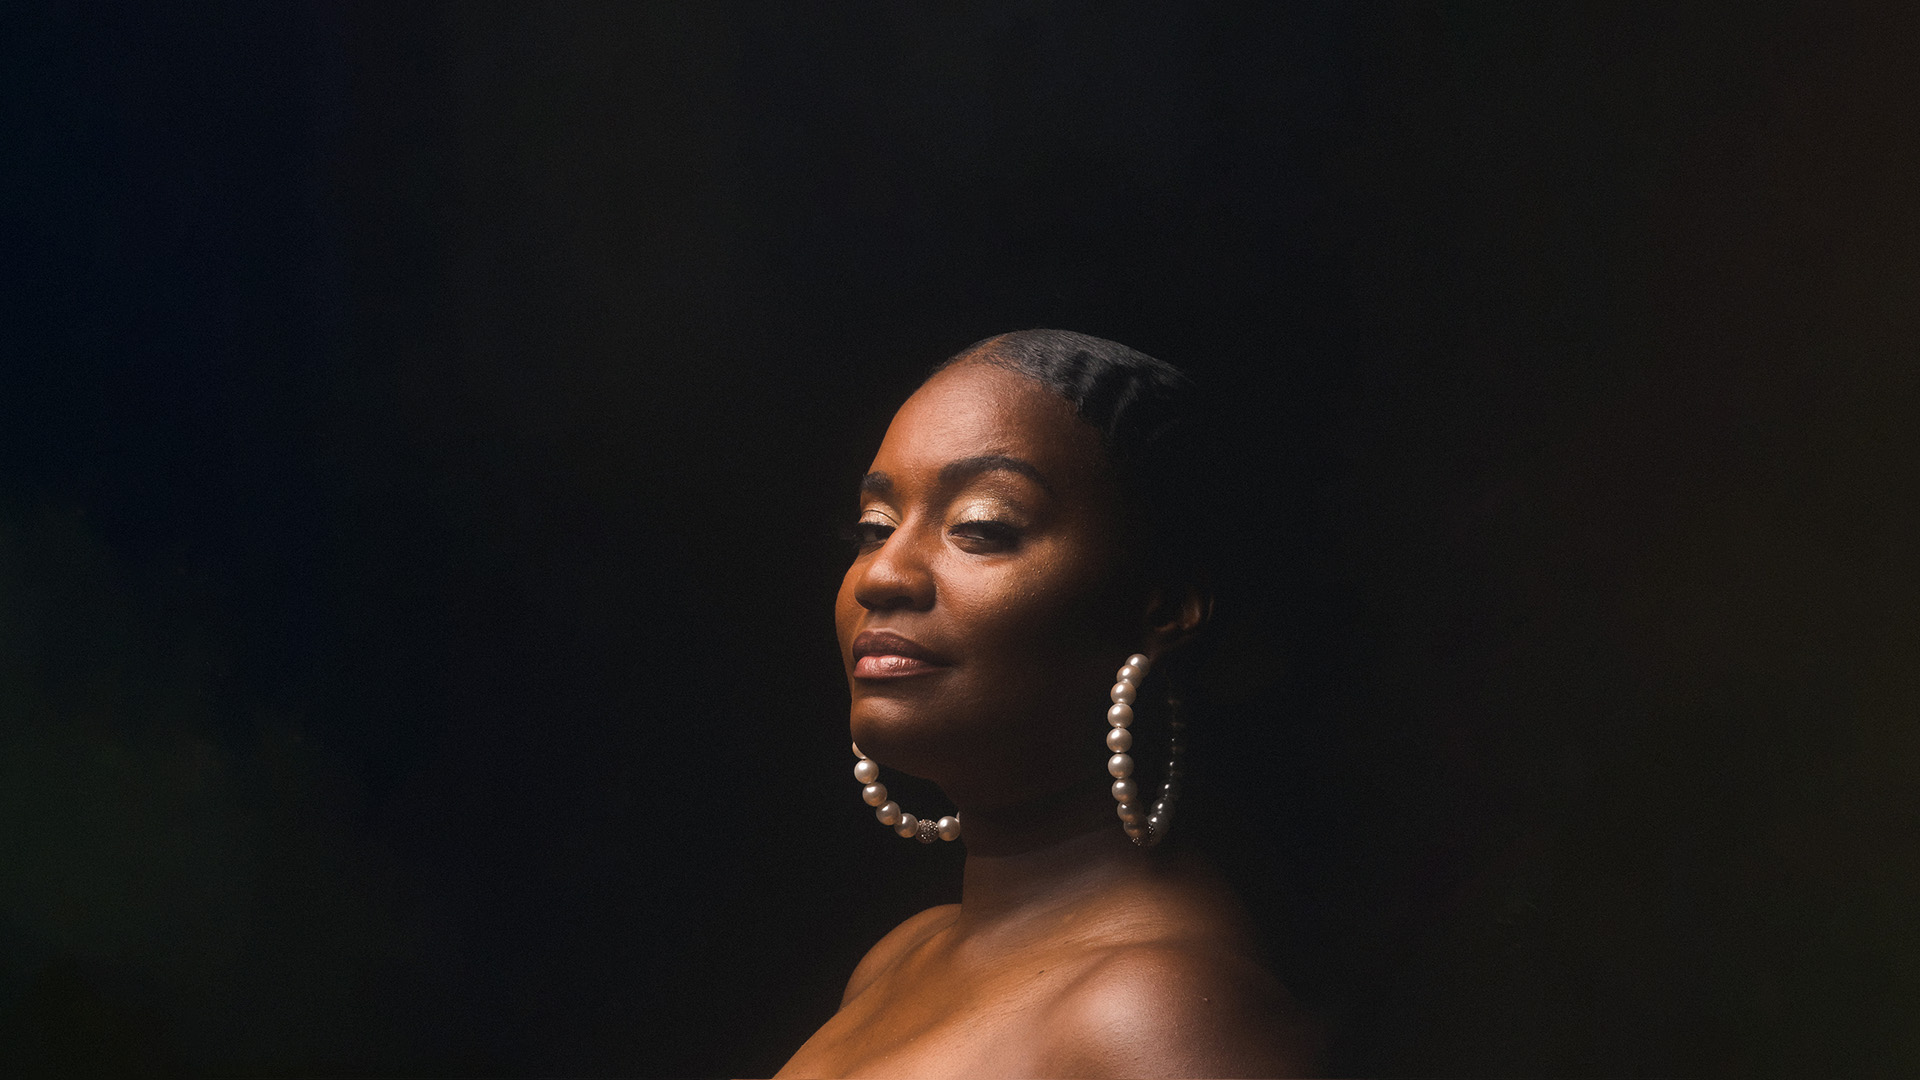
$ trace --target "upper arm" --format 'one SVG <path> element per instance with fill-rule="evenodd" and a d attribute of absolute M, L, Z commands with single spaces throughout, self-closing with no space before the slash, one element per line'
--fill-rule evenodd
<path fill-rule="evenodd" d="M 951 922 L 958 912 L 958 904 L 947 904 L 928 909 L 909 918 L 881 939 L 861 960 L 850 977 L 841 1001 L 843 1007 L 852 1000 L 903 955 L 938 930 Z"/>
<path fill-rule="evenodd" d="M 1106 1076 L 1172 1075 L 1185 1076 L 1296 1076 L 1311 1073 L 1317 1065 L 1319 1042 L 1316 1026 L 1269 973 L 1249 959 L 1237 955 L 1164 947 L 1135 947 L 1101 961 L 1071 986 L 1048 1012 L 1048 1049 L 1041 1067 L 1049 1075 Z"/>

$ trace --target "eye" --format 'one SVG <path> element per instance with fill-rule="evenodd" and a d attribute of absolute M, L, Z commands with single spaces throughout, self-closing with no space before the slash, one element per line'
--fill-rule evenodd
<path fill-rule="evenodd" d="M 842 529 L 842 538 L 860 554 L 876 549 L 893 533 L 895 526 L 885 521 L 863 518 Z"/>
<path fill-rule="evenodd" d="M 988 519 L 977 519 L 957 523 L 950 528 L 949 533 L 963 549 L 977 553 L 1001 552 L 1011 550 L 1018 545 L 1020 533 L 1017 527 L 1004 522 Z"/>

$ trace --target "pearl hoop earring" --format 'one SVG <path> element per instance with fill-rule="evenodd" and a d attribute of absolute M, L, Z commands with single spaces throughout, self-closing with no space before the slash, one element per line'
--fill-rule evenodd
<path fill-rule="evenodd" d="M 902 810 L 898 803 L 890 799 L 886 787 L 878 781 L 879 767 L 860 750 L 856 743 L 851 747 L 858 760 L 854 767 L 854 777 L 863 785 L 862 798 L 865 803 L 876 808 L 876 817 L 881 823 L 892 827 L 897 835 L 918 840 L 921 844 L 931 844 L 936 838 L 951 842 L 961 836 L 961 825 L 958 815 L 943 816 L 937 821 L 919 818 Z"/>
<path fill-rule="evenodd" d="M 1111 706 L 1106 714 L 1110 726 L 1105 745 L 1111 753 L 1106 768 L 1115 779 L 1111 788 L 1126 835 L 1140 848 L 1152 847 L 1165 838 L 1178 790 L 1178 782 L 1184 775 L 1181 759 L 1184 751 L 1184 732 L 1186 725 L 1177 700 L 1168 698 L 1173 713 L 1169 720 L 1170 738 L 1169 757 L 1160 796 L 1148 809 L 1140 805 L 1138 784 L 1132 777 L 1135 762 L 1127 752 L 1132 746 L 1133 703 L 1150 666 L 1149 657 L 1134 653 L 1119 670 L 1116 681 L 1110 692 Z"/>
<path fill-rule="evenodd" d="M 1177 699 L 1168 698 L 1173 714 L 1168 722 L 1171 736 L 1165 779 L 1158 799 L 1148 809 L 1141 806 L 1137 781 L 1132 778 L 1134 760 L 1127 752 L 1132 746 L 1133 704 L 1151 663 L 1144 654 L 1133 654 L 1119 670 L 1110 693 L 1111 706 L 1106 713 L 1110 727 L 1104 743 L 1111 754 L 1107 761 L 1107 772 L 1115 778 L 1111 789 L 1125 833 L 1139 848 L 1152 847 L 1165 838 L 1178 792 L 1178 781 L 1183 778 L 1184 724 Z M 936 820 L 919 818 L 903 810 L 879 780 L 879 766 L 853 743 L 851 749 L 858 759 L 852 773 L 863 786 L 862 801 L 876 809 L 876 818 L 902 837 L 930 845 L 934 840 L 953 841 L 962 836 L 959 815 L 944 816 Z"/>

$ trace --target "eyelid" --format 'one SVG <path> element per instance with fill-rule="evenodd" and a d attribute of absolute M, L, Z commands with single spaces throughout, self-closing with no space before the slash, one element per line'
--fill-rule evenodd
<path fill-rule="evenodd" d="M 1027 517 L 1018 507 L 1001 502 L 969 502 L 958 505 L 949 517 L 956 523 L 979 521 L 994 522 L 1017 526 L 1026 524 Z"/>
<path fill-rule="evenodd" d="M 965 550 L 980 554 L 999 554 L 1011 552 L 1021 546 L 1025 530 L 1012 522 L 990 518 L 970 518 L 951 523 L 948 527 L 948 533 L 953 542 Z"/>

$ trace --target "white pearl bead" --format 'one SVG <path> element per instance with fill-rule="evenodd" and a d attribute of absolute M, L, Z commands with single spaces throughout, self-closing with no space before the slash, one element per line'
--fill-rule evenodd
<path fill-rule="evenodd" d="M 1140 669 L 1143 673 L 1150 668 L 1151 662 L 1147 656 L 1143 654 L 1136 653 L 1128 657 L 1125 662 L 1126 666 L 1131 666 Z"/>
<path fill-rule="evenodd" d="M 1123 822 L 1135 823 L 1144 821 L 1147 814 L 1135 803 L 1118 803 L 1116 807 L 1117 814 Z"/>
<path fill-rule="evenodd" d="M 1123 779 L 1129 777 L 1133 771 L 1134 763 L 1129 755 L 1122 753 L 1116 753 L 1109 759 L 1107 768 L 1110 774 L 1117 778 Z"/>
<path fill-rule="evenodd" d="M 1136 689 L 1133 684 L 1122 681 L 1115 684 L 1110 692 L 1110 697 L 1113 702 L 1129 704 L 1134 703 L 1136 696 Z"/>
<path fill-rule="evenodd" d="M 1106 745 L 1111 751 L 1119 752 L 1129 750 L 1132 744 L 1132 736 L 1126 728 L 1120 727 L 1110 728 L 1106 738 Z"/>
<path fill-rule="evenodd" d="M 957 840 L 961 834 L 961 828 L 959 820 L 953 816 L 942 816 L 938 822 L 938 834 L 941 840 L 946 841 Z"/>
<path fill-rule="evenodd" d="M 862 789 L 862 798 L 867 805 L 877 807 L 888 801 L 888 792 L 883 784 L 875 783 L 870 783 Z"/>
<path fill-rule="evenodd" d="M 867 757 L 860 749 L 857 745 L 857 743 L 852 743 L 851 746 L 852 750 L 856 757 L 866 759 Z"/>
<path fill-rule="evenodd" d="M 864 785 L 873 783 L 878 779 L 879 769 L 876 763 L 866 759 L 862 759 L 855 764 L 854 775 L 857 780 Z"/>
<path fill-rule="evenodd" d="M 902 815 L 902 810 L 898 803 L 893 801 L 887 801 L 877 809 L 876 816 L 881 823 L 891 826 L 898 823 Z"/>
<path fill-rule="evenodd" d="M 1143 682 L 1146 676 L 1146 669 L 1129 664 L 1120 669 L 1118 675 L 1119 680 L 1132 683 L 1137 687 Z"/>
<path fill-rule="evenodd" d="M 1130 839 L 1137 840 L 1144 838 L 1146 834 L 1146 830 L 1144 826 L 1138 823 L 1128 823 L 1123 826 L 1124 832 Z"/>
<path fill-rule="evenodd" d="M 1132 707 L 1125 703 L 1114 703 L 1107 712 L 1107 719 L 1111 726 L 1117 728 L 1127 728 L 1134 722 L 1134 713 Z"/>
<path fill-rule="evenodd" d="M 1112 786 L 1112 794 L 1117 801 L 1125 803 L 1134 801 L 1138 795 L 1138 787 L 1137 782 L 1130 779 L 1118 779 Z"/>
<path fill-rule="evenodd" d="M 895 825 L 894 830 L 898 835 L 904 838 L 912 838 L 918 830 L 919 821 L 915 816 L 909 813 L 904 813 L 899 822 Z"/>

